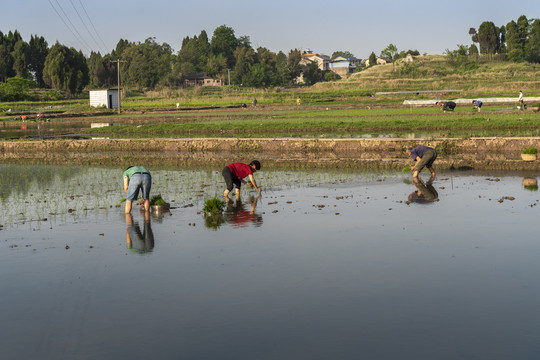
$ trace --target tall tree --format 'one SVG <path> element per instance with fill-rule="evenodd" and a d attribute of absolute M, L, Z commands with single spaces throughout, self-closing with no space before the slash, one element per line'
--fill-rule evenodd
<path fill-rule="evenodd" d="M 500 42 L 500 34 L 498 29 L 493 22 L 485 21 L 480 26 L 478 30 L 478 41 L 480 45 L 480 52 L 483 54 L 493 54 L 497 52 Z"/>
<path fill-rule="evenodd" d="M 46 84 L 55 89 L 66 91 L 72 94 L 80 93 L 84 87 L 88 84 L 89 79 L 88 72 L 88 66 L 85 58 L 81 51 L 77 52 L 74 48 L 69 48 L 57 42 L 50 50 L 45 61 L 44 72 L 44 80 Z"/>
<path fill-rule="evenodd" d="M 529 37 L 526 44 L 526 54 L 528 62 L 540 63 L 540 19 L 535 19 L 531 26 L 531 31 L 530 29 Z"/>
<path fill-rule="evenodd" d="M 13 59 L 13 68 L 17 77 L 24 78 L 29 78 L 28 66 L 29 60 L 29 48 L 28 44 L 21 39 L 16 42 L 12 53 Z"/>
<path fill-rule="evenodd" d="M 369 57 L 368 60 L 370 68 L 372 66 L 378 65 L 377 64 L 377 58 L 374 52 L 372 52 Z"/>
<path fill-rule="evenodd" d="M 250 47 L 237 47 L 234 52 L 235 62 L 232 79 L 234 84 L 243 84 L 245 79 L 251 72 L 251 67 L 255 64 L 256 60 L 256 54 L 254 50 Z"/>
<path fill-rule="evenodd" d="M 380 57 L 392 60 L 394 59 L 394 57 L 398 50 L 396 46 L 393 44 L 389 44 L 385 49 L 381 51 Z"/>
<path fill-rule="evenodd" d="M 29 44 L 29 63 L 28 67 L 39 87 L 44 87 L 45 83 L 43 79 L 43 72 L 45 61 L 49 51 L 47 42 L 45 40 L 43 36 L 39 37 L 36 35 L 32 35 Z"/>
<path fill-rule="evenodd" d="M 289 51 L 287 63 L 288 63 L 288 68 L 290 71 L 290 75 L 292 80 L 296 79 L 301 74 L 303 70 L 303 66 L 301 64 L 302 57 L 302 53 L 299 49 L 294 49 Z"/>
<path fill-rule="evenodd" d="M 224 25 L 222 25 L 215 29 L 212 38 L 210 42 L 211 49 L 214 56 L 221 56 L 226 59 L 226 67 L 232 68 L 234 64 L 234 51 L 239 44 L 238 40 L 235 36 L 233 29 Z"/>

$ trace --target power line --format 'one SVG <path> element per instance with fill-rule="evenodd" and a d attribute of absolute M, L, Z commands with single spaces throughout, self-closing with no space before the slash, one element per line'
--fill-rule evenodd
<path fill-rule="evenodd" d="M 87 51 L 90 51 L 88 46 L 86 43 L 86 46 L 84 42 L 80 37 L 80 33 L 78 37 L 74 32 L 69 26 L 52 3 L 51 0 L 48 0 L 49 3 L 58 16 L 64 24 L 72 34 L 81 44 L 82 46 L 87 48 Z M 57 3 L 59 6 L 58 2 Z"/>
<path fill-rule="evenodd" d="M 81 0 L 79 0 L 79 2 L 89 21 L 97 36 L 103 45 L 106 50 L 108 47 L 103 40 L 97 31 L 93 23 L 84 6 Z"/>
<path fill-rule="evenodd" d="M 80 15 L 72 0 L 70 0 L 70 2 L 72 6 L 80 20 L 82 24 L 83 24 L 87 31 L 90 36 L 100 50 L 103 51 L 100 44 L 98 43 L 86 24 L 83 19 Z"/>
<path fill-rule="evenodd" d="M 91 51 L 91 48 L 86 42 L 71 21 L 58 1 L 59 0 L 55 0 L 60 9 L 64 15 L 75 31 L 79 36 L 81 40 L 85 45 L 88 51 Z"/>

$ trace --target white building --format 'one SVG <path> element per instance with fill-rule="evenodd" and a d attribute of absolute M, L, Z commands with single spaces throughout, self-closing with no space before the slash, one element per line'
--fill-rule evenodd
<path fill-rule="evenodd" d="M 109 89 L 105 90 L 89 90 L 90 97 L 89 95 L 90 101 L 90 106 L 96 107 L 100 107 L 104 106 L 109 109 L 118 109 L 119 105 L 118 89 Z"/>

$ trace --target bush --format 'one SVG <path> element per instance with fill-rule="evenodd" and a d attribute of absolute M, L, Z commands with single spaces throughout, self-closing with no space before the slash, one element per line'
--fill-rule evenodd
<path fill-rule="evenodd" d="M 537 148 L 530 147 L 525 149 L 521 152 L 524 154 L 537 154 L 538 152 Z"/>

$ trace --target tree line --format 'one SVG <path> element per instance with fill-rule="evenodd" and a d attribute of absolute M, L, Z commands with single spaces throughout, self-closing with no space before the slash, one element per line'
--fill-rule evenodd
<path fill-rule="evenodd" d="M 253 48 L 248 36 L 237 37 L 232 28 L 223 25 L 216 28 L 210 39 L 204 30 L 197 36 L 183 38 L 181 49 L 176 54 L 167 43 L 159 44 L 151 37 L 142 42 L 131 42 L 122 38 L 117 44 L 115 49 L 109 54 L 102 55 L 98 52 L 91 52 L 87 58 L 82 52 L 58 43 L 49 48 L 45 38 L 33 34 L 28 43 L 23 40 L 19 32 L 0 33 L 0 81 L 12 86 L 34 82 L 34 86 L 41 88 L 49 88 L 65 92 L 72 95 L 80 93 L 84 88 L 104 88 L 117 86 L 117 66 L 120 64 L 122 86 L 137 89 L 154 89 L 160 87 L 181 87 L 187 74 L 205 73 L 209 76 L 221 78 L 230 84 L 261 88 L 291 85 L 298 76 L 305 71 L 309 71 L 309 66 L 301 65 L 302 53 L 299 49 L 290 50 L 288 54 L 281 52 L 275 53 L 264 47 Z M 316 78 L 307 76 L 308 82 L 317 82 Z"/>
<path fill-rule="evenodd" d="M 302 52 L 295 48 L 286 54 L 281 51 L 275 53 L 264 47 L 253 48 L 248 36 L 236 36 L 232 28 L 223 25 L 216 28 L 210 38 L 204 30 L 197 36 L 183 38 L 181 49 L 175 53 L 167 43 L 160 44 L 152 37 L 141 43 L 120 39 L 112 53 L 103 55 L 93 52 L 87 57 L 79 50 L 56 43 L 50 47 L 42 36 L 32 35 L 29 42 L 25 42 L 18 31 L 0 34 L 0 82 L 4 83 L 0 88 L 0 97 L 4 100 L 23 100 L 9 95 L 8 89 L 18 89 L 32 87 L 54 89 L 70 95 L 79 94 L 84 88 L 106 88 L 117 86 L 117 66 L 120 66 L 122 85 L 134 89 L 153 89 L 161 87 L 176 88 L 182 86 L 186 75 L 196 73 L 205 73 L 209 76 L 223 79 L 226 84 L 262 88 L 292 85 L 301 73 L 305 82 L 309 85 L 321 80 L 323 76 L 316 63 L 302 65 Z M 488 21 L 482 23 L 478 29 L 471 28 L 469 32 L 474 43 L 468 48 L 460 44 L 456 54 L 503 54 L 512 61 L 540 62 L 540 19 L 529 20 L 523 15 L 516 21 L 511 21 L 505 26 L 498 27 Z M 381 56 L 394 60 L 409 54 L 418 55 L 418 50 L 398 52 L 397 47 L 391 44 L 381 52 Z M 333 54 L 332 59 L 340 55 L 354 57 L 349 51 L 338 51 Z M 336 77 L 325 76 L 330 81 Z M 376 57 L 372 52 L 370 59 Z M 12 94 L 21 94 L 15 90 Z"/>
<path fill-rule="evenodd" d="M 469 30 L 473 43 L 470 48 L 472 53 L 489 54 L 506 54 L 507 58 L 511 61 L 517 62 L 526 61 L 533 63 L 540 63 L 540 19 L 528 19 L 524 14 L 515 21 L 513 20 L 505 25 L 498 27 L 491 21 L 484 21 L 477 30 L 474 27 Z M 479 45 L 480 49 L 476 48 L 476 43 Z"/>

